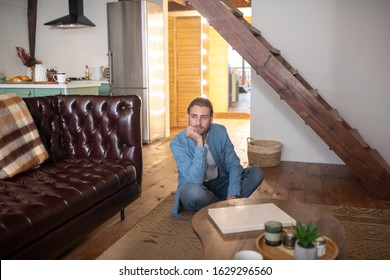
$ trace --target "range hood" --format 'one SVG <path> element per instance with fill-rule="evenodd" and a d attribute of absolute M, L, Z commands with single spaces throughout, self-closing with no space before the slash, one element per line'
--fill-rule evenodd
<path fill-rule="evenodd" d="M 43 25 L 47 25 L 59 28 L 73 28 L 88 27 L 95 26 L 95 24 L 88 19 L 88 18 L 84 16 L 83 11 L 83 0 L 70 0 L 68 1 L 69 5 L 69 15 L 62 17 L 46 23 Z"/>

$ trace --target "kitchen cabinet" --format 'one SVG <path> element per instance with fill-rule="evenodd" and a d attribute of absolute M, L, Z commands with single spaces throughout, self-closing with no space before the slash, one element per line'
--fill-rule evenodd
<path fill-rule="evenodd" d="M 110 86 L 108 82 L 102 82 L 99 88 L 99 95 L 106 95 L 108 96 L 110 92 Z"/>
<path fill-rule="evenodd" d="M 76 81 L 65 84 L 56 84 L 51 83 L 43 84 L 33 84 L 35 83 L 27 84 L 0 84 L 0 93 L 14 93 L 21 97 L 27 97 L 48 96 L 64 94 L 65 95 L 77 94 L 82 95 L 98 95 L 99 93 L 100 82 L 80 82 Z"/>
<path fill-rule="evenodd" d="M 59 88 L 60 89 L 52 89 L 46 88 L 48 89 L 44 89 L 40 88 L 42 89 L 35 89 L 34 91 L 34 95 L 35 97 L 42 96 L 49 96 L 53 95 L 64 94 L 64 90 Z"/>
<path fill-rule="evenodd" d="M 65 92 L 65 94 L 69 95 L 70 94 L 90 95 L 98 95 L 98 87 L 87 87 L 83 88 L 75 88 L 67 89 Z"/>
<path fill-rule="evenodd" d="M 5 91 L 5 93 L 14 93 L 21 97 L 34 97 L 34 88 L 6 88 Z"/>

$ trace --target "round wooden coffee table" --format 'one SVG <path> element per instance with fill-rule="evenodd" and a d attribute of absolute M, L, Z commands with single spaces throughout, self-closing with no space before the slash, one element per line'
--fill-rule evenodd
<path fill-rule="evenodd" d="M 249 199 L 238 199 L 227 201 L 218 202 L 208 206 L 198 211 L 194 216 L 192 220 L 192 227 L 201 240 L 204 250 L 204 259 L 234 259 L 234 255 L 237 251 L 244 250 L 256 250 L 256 241 L 263 232 L 263 230 L 224 234 L 221 232 L 208 213 L 208 208 L 214 208 L 231 206 L 236 205 L 248 205 L 266 203 L 273 203 L 288 214 L 297 221 L 304 223 L 313 222 L 317 224 L 322 234 L 330 238 L 337 244 L 339 251 L 338 259 L 346 259 L 346 235 L 343 227 L 339 221 L 331 214 L 311 205 L 298 202 L 266 199 Z"/>

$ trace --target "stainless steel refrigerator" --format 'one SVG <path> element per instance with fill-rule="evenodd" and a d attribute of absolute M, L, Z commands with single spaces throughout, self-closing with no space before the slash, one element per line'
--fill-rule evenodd
<path fill-rule="evenodd" d="M 165 137 L 165 97 L 164 74 L 164 42 L 163 27 L 164 23 L 163 10 L 163 0 L 131 0 L 129 1 L 123 1 L 107 3 L 108 37 L 108 52 L 110 75 L 110 95 L 128 95 L 135 94 L 140 96 L 142 100 L 142 119 L 143 141 L 146 144 Z"/>

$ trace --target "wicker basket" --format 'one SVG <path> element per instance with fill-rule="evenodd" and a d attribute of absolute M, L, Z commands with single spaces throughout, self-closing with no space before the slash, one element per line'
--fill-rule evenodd
<path fill-rule="evenodd" d="M 256 140 L 248 136 L 247 140 L 248 146 L 247 144 L 247 149 L 249 165 L 257 165 L 261 167 L 269 167 L 276 166 L 280 164 L 281 152 L 283 144 L 279 142 L 272 140 Z"/>

